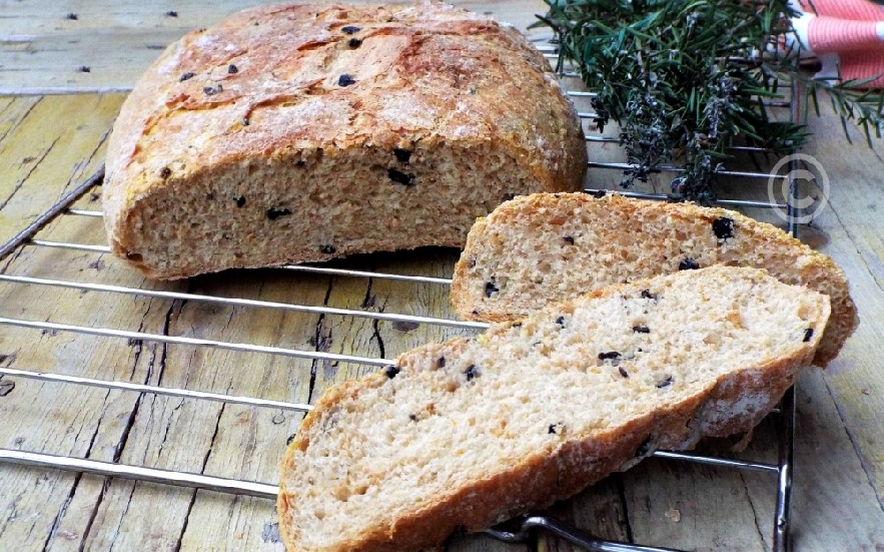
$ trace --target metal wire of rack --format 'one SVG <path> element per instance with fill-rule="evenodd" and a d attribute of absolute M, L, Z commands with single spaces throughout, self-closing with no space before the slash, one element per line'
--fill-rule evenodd
<path fill-rule="evenodd" d="M 103 284 L 69 279 L 58 279 L 0 273 L 0 282 L 15 286 L 34 286 L 173 300 L 183 300 L 249 308 L 266 308 L 406 323 L 446 326 L 469 331 L 481 331 L 486 324 L 434 317 L 251 299 Z M 275 484 L 169 470 L 28 451 L 0 448 L 0 462 L 199 489 L 275 500 L 278 488 Z M 794 389 L 790 389 L 775 412 L 778 441 L 777 461 L 772 463 L 757 462 L 680 452 L 657 451 L 653 456 L 673 461 L 686 461 L 732 469 L 769 473 L 776 478 L 776 504 L 772 535 L 773 552 L 786 552 L 789 548 L 790 511 L 794 447 L 793 442 L 795 407 Z M 389 365 L 389 359 L 304 350 L 280 346 L 188 337 L 48 321 L 28 320 L 11 316 L 0 310 L 0 325 L 48 331 L 232 350 L 241 352 L 354 363 L 372 367 Z M 310 410 L 312 405 L 167 386 L 141 384 L 0 367 L 0 381 L 34 380 L 72 386 L 83 386 L 144 395 L 151 394 L 242 405 L 255 408 L 269 408 L 302 413 Z M 0 262 L 22 248 L 55 248 L 101 254 L 110 253 L 110 248 L 104 245 L 59 242 L 41 238 L 40 233 L 50 223 L 62 217 L 76 217 L 101 221 L 101 211 L 72 208 L 78 199 L 101 185 L 104 173 L 100 171 L 58 202 L 0 249 Z M 486 532 L 497 539 L 510 542 L 524 541 L 532 530 L 543 528 L 579 546 L 604 552 L 644 552 L 673 550 L 593 538 L 548 517 L 532 516 L 522 519 L 516 532 L 491 527 Z M 445 286 L 451 282 L 445 278 L 319 266 L 289 266 L 282 269 L 302 273 L 406 281 Z M 784 203 L 723 199 L 717 202 L 728 207 L 779 208 L 789 212 L 789 231 L 796 236 L 798 231 L 791 200 Z M 777 176 L 759 171 L 725 171 L 722 175 L 745 179 L 769 179 Z M 590 162 L 590 168 L 620 171 L 629 165 L 613 162 Z M 622 191 L 622 193 L 652 200 L 666 200 L 667 194 Z M 791 101 L 781 103 L 796 118 L 798 93 L 793 88 Z M 587 143 L 616 143 L 616 138 L 588 135 Z M 570 90 L 572 98 L 590 97 L 592 93 Z M 581 119 L 594 119 L 594 113 L 580 112 Z M 760 148 L 744 148 L 764 153 Z M 546 54 L 554 56 L 551 47 Z M 566 73 L 563 78 L 576 76 Z"/>

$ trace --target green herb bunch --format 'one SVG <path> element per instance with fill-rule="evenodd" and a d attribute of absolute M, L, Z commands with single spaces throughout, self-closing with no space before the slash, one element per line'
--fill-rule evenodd
<path fill-rule="evenodd" d="M 792 79 L 802 80 L 815 103 L 819 89 L 828 92 L 842 120 L 853 120 L 862 126 L 870 143 L 872 128 L 880 138 L 884 94 L 856 90 L 855 83 L 813 79 L 800 69 L 798 54 L 773 55 L 791 29 L 790 18 L 795 15 L 787 0 L 545 0 L 550 10 L 540 20 L 554 30 L 559 44 L 559 70 L 567 63 L 575 65 L 584 83 L 596 94 L 592 101 L 601 129 L 612 119 L 620 125 L 620 141 L 633 168 L 626 171 L 622 184 L 625 188 L 675 162 L 685 168 L 671 183 L 674 195 L 701 201 L 713 198 L 710 182 L 729 156 L 727 149 L 738 140 L 782 154 L 800 148 L 809 138 L 804 124 L 790 120 L 776 121 L 769 112 L 771 102 L 782 101 Z"/>

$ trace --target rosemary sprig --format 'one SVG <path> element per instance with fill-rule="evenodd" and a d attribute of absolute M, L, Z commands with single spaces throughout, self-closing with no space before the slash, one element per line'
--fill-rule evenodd
<path fill-rule="evenodd" d="M 847 141 L 852 142 L 847 124 L 850 120 L 862 129 L 867 145 L 873 148 L 873 133 L 875 138 L 880 139 L 884 130 L 884 90 L 864 90 L 856 88 L 867 81 L 842 81 L 820 78 L 809 79 L 806 75 L 799 74 L 795 77 L 803 81 L 812 101 L 816 116 L 820 114 L 818 97 L 820 92 L 826 93 L 832 104 L 834 112 L 840 117 Z"/>
<path fill-rule="evenodd" d="M 856 82 L 835 82 L 812 78 L 800 69 L 799 55 L 771 55 L 791 29 L 789 19 L 795 15 L 787 0 L 545 0 L 550 10 L 540 20 L 555 31 L 560 47 L 559 63 L 573 62 L 587 86 L 598 94 L 592 101 L 602 129 L 611 119 L 620 125 L 620 140 L 634 169 L 627 171 L 621 185 L 628 187 L 636 180 L 645 181 L 662 166 L 677 162 L 686 170 L 671 182 L 673 195 L 701 201 L 714 197 L 710 182 L 729 157 L 726 149 L 739 139 L 783 155 L 803 146 L 809 137 L 805 125 L 791 121 L 777 121 L 769 114 L 767 102 L 782 100 L 791 80 L 800 79 L 816 104 L 819 92 L 827 93 L 842 121 L 852 121 L 862 127 L 868 143 L 884 129 L 884 93 L 855 90 Z"/>

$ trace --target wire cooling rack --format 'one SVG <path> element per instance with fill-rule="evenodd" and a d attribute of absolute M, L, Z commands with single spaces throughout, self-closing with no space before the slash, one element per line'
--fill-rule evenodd
<path fill-rule="evenodd" d="M 146 297 L 169 301 L 188 301 L 252 309 L 265 308 L 386 321 L 404 324 L 425 324 L 450 327 L 467 333 L 482 331 L 484 324 L 436 317 L 382 312 L 369 309 L 350 309 L 175 291 L 168 291 L 71 279 L 0 273 L 0 283 L 12 286 L 99 292 L 115 296 Z M 35 451 L 0 449 L 0 461 L 30 466 L 193 488 L 271 499 L 275 499 L 279 488 L 275 484 L 58 455 Z M 148 342 L 232 350 L 247 354 L 258 354 L 360 364 L 370 368 L 388 365 L 391 359 L 343 354 L 270 345 L 181 336 L 104 326 L 81 325 L 62 321 L 34 320 L 18 317 L 0 307 L 0 325 L 50 332 L 60 332 Z M 689 453 L 658 451 L 653 456 L 673 461 L 685 461 L 739 470 L 759 471 L 772 475 L 776 504 L 771 543 L 775 552 L 784 552 L 789 549 L 790 505 L 791 500 L 795 403 L 794 390 L 790 389 L 774 412 L 778 441 L 777 462 L 766 463 Z M 39 372 L 0 366 L 0 393 L 20 380 L 34 380 L 64 385 L 100 388 L 139 395 L 160 395 L 300 413 L 309 412 L 311 405 L 262 398 L 201 391 L 187 388 L 133 383 L 67 375 L 63 371 Z M 102 214 L 99 210 L 74 208 L 75 203 L 86 194 L 94 194 L 104 178 L 100 170 L 0 248 L 0 262 L 25 248 L 55 248 L 99 256 L 110 252 L 106 245 L 60 242 L 42 237 L 48 224 L 65 218 L 76 218 L 100 226 Z M 595 539 L 549 517 L 532 516 L 517 521 L 518 528 L 514 531 L 492 528 L 486 532 L 497 539 L 512 542 L 525 541 L 532 530 L 542 528 L 586 549 L 605 552 L 673 550 Z M 283 267 L 301 273 L 403 281 L 445 286 L 451 282 L 447 278 L 338 268 L 328 265 Z M 777 208 L 789 214 L 789 232 L 797 234 L 796 216 L 789 197 L 782 203 L 724 198 L 717 202 L 730 207 Z M 723 171 L 722 175 L 749 183 L 753 180 L 769 182 L 771 178 L 786 178 L 758 171 Z M 625 163 L 592 161 L 590 169 L 620 171 L 629 167 Z M 616 137 L 596 135 L 589 131 L 587 139 L 590 148 L 595 144 L 617 143 Z M 653 200 L 667 199 L 667 194 L 651 191 L 623 193 Z M 778 103 L 796 118 L 798 93 L 793 89 L 791 101 Z M 568 92 L 578 105 L 593 95 L 575 87 Z M 587 124 L 596 117 L 592 112 L 581 111 L 580 116 Z M 562 82 L 574 84 L 575 75 L 565 73 Z M 763 149 L 743 148 L 751 152 L 765 153 Z M 545 50 L 549 57 L 556 55 L 551 47 Z M 678 172 L 677 166 L 665 169 Z"/>

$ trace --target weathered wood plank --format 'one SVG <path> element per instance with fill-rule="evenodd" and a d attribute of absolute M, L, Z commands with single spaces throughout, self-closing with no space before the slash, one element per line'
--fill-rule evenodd
<path fill-rule="evenodd" d="M 280 418 L 279 413 L 247 414 L 238 406 L 223 410 L 227 416 L 219 421 L 220 406 L 193 405 L 193 401 L 147 397 L 136 403 L 137 396 L 68 387 L 54 401 L 42 399 L 58 385 L 19 383 L 4 402 L 22 423 L 35 419 L 58 421 L 53 426 L 36 428 L 37 437 L 23 437 L 15 424 L 3 427 L 11 434 L 2 441 L 12 447 L 113 460 L 125 444 L 124 463 L 156 465 L 249 479 L 275 482 L 278 454 L 301 417 L 290 414 Z M 215 355 L 161 346 L 34 331 L 4 328 L 0 343 L 17 367 L 55 372 L 71 364 L 70 373 L 110 379 L 132 379 L 166 385 L 226 391 L 236 394 L 307 400 L 310 365 L 294 371 L 288 358 L 265 361 L 253 371 L 254 357 L 235 359 L 233 353 Z M 204 337 L 205 328 L 221 328 L 221 339 L 249 342 L 271 339 L 271 343 L 297 342 L 306 348 L 314 337 L 316 322 L 291 313 L 267 312 L 239 315 L 234 308 L 220 309 L 191 304 L 171 311 L 168 302 L 131 299 L 121 301 L 107 295 L 33 286 L 5 285 L 4 313 L 35 320 L 58 320 L 90 327 L 115 327 L 159 333 L 169 331 Z M 114 531 L 88 531 L 99 520 L 115 519 L 121 535 L 135 535 L 134 547 L 153 549 L 156 538 L 165 543 L 179 543 L 185 522 L 170 523 L 171 516 L 160 516 L 154 531 L 143 531 L 141 518 L 156 508 L 156 493 L 170 493 L 170 512 L 177 500 L 183 512 L 201 512 L 200 500 L 191 505 L 192 492 L 114 481 L 105 489 L 101 480 L 51 472 L 50 478 L 58 481 L 48 499 L 56 514 L 26 517 L 43 520 L 42 524 L 21 525 L 24 515 L 14 516 L 2 529 L 4 537 L 29 543 L 50 542 L 54 547 L 75 546 L 84 541 L 89 549 L 102 549 L 102 542 L 110 538 L 109 546 L 120 545 Z M 144 285 L 142 279 L 118 262 L 90 253 L 27 248 L 8 263 L 6 272 L 75 280 L 89 279 L 108 283 Z M 206 285 L 215 293 L 228 293 L 299 302 L 322 302 L 329 284 L 310 277 L 311 285 L 300 285 L 298 276 L 272 277 L 269 273 L 256 280 L 254 275 L 233 281 L 205 279 L 193 281 L 193 286 Z M 86 243 L 104 243 L 101 219 L 66 217 L 50 226 L 40 237 Z M 237 542 L 228 532 L 253 522 L 252 517 L 260 515 L 258 530 L 243 533 L 260 537 L 263 525 L 273 518 L 273 505 L 267 501 L 244 501 L 247 512 L 233 511 L 240 523 L 224 523 L 225 532 L 214 531 L 220 542 Z M 33 186 L 28 181 L 19 194 L 34 193 L 20 201 L 22 208 L 39 209 L 40 201 L 46 206 L 56 199 L 39 196 L 59 189 Z M 18 513 L 46 509 L 45 497 L 27 493 L 13 506 Z M 29 487 L 30 470 L 23 470 L 24 480 L 4 482 L 4 488 Z M 49 99 L 77 107 L 85 98 Z M 243 370 L 229 370 L 231 366 L 247 366 L 246 386 L 239 385 Z M 223 324 L 205 323 L 209 320 L 236 320 L 232 330 Z M 191 365 L 208 367 L 203 375 L 188 372 Z M 60 142 L 58 136 L 44 131 L 49 140 Z M 6 213 L 18 206 L 8 201 Z M 199 437 L 212 443 L 199 447 Z M 8 342 L 21 345 L 7 350 Z M 182 285 L 159 285 L 174 289 Z M 203 522 L 189 527 L 207 527 Z M 310 298 L 309 289 L 319 290 Z"/>
<path fill-rule="evenodd" d="M 531 549 L 530 543 L 506 543 L 493 538 L 485 534 L 473 534 L 471 535 L 459 535 L 450 539 L 446 546 L 446 552 L 524 552 Z"/>
<path fill-rule="evenodd" d="M 4 169 L 0 230 L 5 241 L 58 199 L 71 184 L 80 180 L 97 165 L 97 156 L 108 126 L 118 108 L 120 97 L 81 97 L 63 101 L 52 99 L 17 99 L 5 105 L 0 153 Z M 6 447 L 112 460 L 131 409 L 131 399 L 114 392 L 18 380 L 14 389 L 0 399 L 0 443 Z M 149 355 L 140 356 L 124 340 L 97 350 L 91 338 L 2 326 L 0 330 L 0 352 L 5 358 L 3 365 L 21 369 L 41 370 L 126 380 L 146 364 Z M 95 492 L 82 510 L 78 501 L 67 502 L 79 486 L 80 478 L 70 474 L 15 468 L 0 472 L 5 507 L 17 515 L 1 517 L 0 536 L 4 541 L 22 543 L 23 549 L 40 546 L 56 536 L 78 538 L 74 532 L 62 530 L 64 512 L 90 511 Z M 4 315 L 34 320 L 57 319 L 74 312 L 85 325 L 100 325 L 103 317 L 142 315 L 149 322 L 149 301 L 127 299 L 108 306 L 100 296 L 4 283 L 0 285 L 0 300 Z M 8 274 L 52 274 L 58 277 L 71 277 L 97 271 L 92 259 L 80 253 L 68 254 L 26 248 L 4 262 L 3 271 Z M 57 116 L 68 108 L 85 115 L 78 124 Z M 41 492 L 32 493 L 35 481 Z"/>
<path fill-rule="evenodd" d="M 851 284 L 852 295 L 857 302 L 861 324 L 840 355 L 823 375 L 824 386 L 833 400 L 853 450 L 858 456 L 865 474 L 874 487 L 879 509 L 884 508 L 884 425 L 884 374 L 880 366 L 884 348 L 880 337 L 884 331 L 884 318 L 880 315 L 884 307 L 884 238 L 882 234 L 884 219 L 880 213 L 884 200 L 881 176 L 884 166 L 880 139 L 873 150 L 865 146 L 857 129 L 852 128 L 853 138 L 858 141 L 852 146 L 845 145 L 843 131 L 825 104 L 827 119 L 812 121 L 811 128 L 817 137 L 807 151 L 817 158 L 831 181 L 831 189 L 828 202 L 815 223 L 816 228 L 830 237 L 821 249 L 843 267 Z M 822 392 L 823 388 L 818 386 L 813 389 Z"/>
<path fill-rule="evenodd" d="M 56 97 L 16 99 L 4 112 L 3 123 L 0 127 L 0 159 L 4 159 L 2 167 L 4 184 L 0 192 L 0 242 L 6 242 L 27 224 L 44 212 L 74 186 L 98 169 L 103 161 L 101 153 L 106 134 L 119 109 L 122 99 L 121 95 L 91 96 L 75 96 L 66 101 Z"/>
<path fill-rule="evenodd" d="M 839 122 L 831 117 L 810 123 L 815 136 L 808 151 L 819 158 L 834 184 L 829 203 L 812 228 L 802 232 L 846 269 L 864 322 L 827 373 L 811 372 L 800 384 L 794 524 L 796 549 L 874 549 L 884 541 L 882 517 L 884 377 L 877 366 L 884 309 L 881 224 L 881 154 L 860 144 L 844 148 Z M 0 427 L 0 446 L 160 466 L 273 482 L 281 448 L 297 427 L 299 415 L 227 405 L 203 404 L 17 380 L 13 391 L 0 399 Z M 0 541 L 24 550 L 125 549 L 241 549 L 280 550 L 271 501 L 3 465 L 0 469 Z M 623 476 L 623 504 L 616 476 L 599 495 L 593 489 L 552 509 L 551 514 L 596 535 L 698 549 L 719 544 L 730 549 L 769 550 L 773 487 L 770 474 L 734 474 L 653 461 Z M 13 17 L 0 18 L 0 86 L 9 82 L 16 93 L 46 81 L 55 92 L 68 87 L 129 86 L 164 44 L 211 17 L 221 17 L 233 3 L 217 3 L 202 14 L 180 8 L 178 19 L 165 15 L 172 3 L 145 6 L 101 0 L 46 10 L 43 3 L 19 2 Z M 391 358 L 414 345 L 460 333 L 456 329 L 326 317 L 256 313 L 244 309 L 1 284 L 0 315 L 153 331 L 278 343 Z M 259 359 L 231 353 L 0 326 L 0 364 L 168 385 L 313 401 L 326 386 L 369 370 L 368 366 Z M 0 241 L 8 238 L 98 167 L 104 137 L 124 95 L 0 99 Z M 194 280 L 191 289 L 406 313 L 451 316 L 442 286 L 347 278 L 300 278 L 268 272 L 255 275 L 227 275 Z M 146 283 L 116 261 L 99 254 L 27 248 L 1 264 L 4 272 L 173 289 L 179 285 Z M 351 266 L 448 276 L 454 253 L 422 252 L 355 259 Z M 101 221 L 64 218 L 44 233 L 54 239 L 102 243 Z M 448 550 L 526 550 L 525 545 L 505 545 L 482 535 L 453 538 Z M 530 21 L 531 11 L 521 2 L 482 2 L 487 8 Z M 617 171 L 592 171 L 588 182 L 617 187 Z M 772 445 L 761 428 L 749 452 L 771 453 Z M 540 534 L 538 547 L 545 550 L 571 550 L 566 544 Z M 623 158 L 614 144 L 596 147 L 595 159 Z M 727 194 L 747 192 L 736 183 L 723 187 Z M 97 201 L 87 196 L 78 205 L 96 209 Z M 31 65 L 14 73 L 7 60 Z M 79 13 L 77 21 L 63 17 L 71 11 Z M 764 182 L 752 194 L 765 196 Z M 89 74 L 75 70 L 92 63 Z"/>
<path fill-rule="evenodd" d="M 158 398 L 146 398 L 134 421 L 123 460 L 130 463 L 272 483 L 277 480 L 277 466 L 288 437 L 294 432 L 301 414 L 189 400 Z M 242 546 L 251 549 L 279 549 L 278 543 L 263 538 L 276 516 L 273 501 L 236 498 L 209 493 L 136 485 L 129 496 L 130 484 L 124 483 L 118 491 L 124 495 L 107 503 L 107 511 L 98 510 L 119 520 L 121 534 L 108 545 L 130 549 L 152 548 L 159 534 L 163 543 L 211 547 Z M 165 386 L 182 387 L 296 402 L 308 401 L 312 360 L 168 345 L 157 379 Z M 189 301 L 175 306 L 169 319 L 169 334 L 241 343 L 282 344 L 293 349 L 311 350 L 317 323 L 317 315 L 269 309 L 249 309 Z M 192 292 L 309 304 L 322 304 L 329 283 L 323 279 L 257 271 L 253 273 L 217 275 L 191 281 Z M 141 529 L 144 517 L 154 511 L 158 493 L 172 498 L 157 526 L 146 532 Z M 94 542 L 89 549 L 103 549 Z"/>
<path fill-rule="evenodd" d="M 91 91 L 104 92 L 130 89 L 141 74 L 166 46 L 191 30 L 206 27 L 216 23 L 232 12 L 261 3 L 255 0 L 228 0 L 201 4 L 166 1 L 160 3 L 108 0 L 94 2 L 54 3 L 48 10 L 44 2 L 28 0 L 16 3 L 16 9 L 0 16 L 0 94 L 43 94 Z M 542 1 L 521 0 L 517 2 L 498 0 L 456 0 L 452 3 L 480 12 L 493 13 L 497 18 L 523 29 L 536 20 L 533 14 L 545 12 L 545 6 Z M 550 31 L 540 29 L 530 32 L 532 36 L 551 36 Z"/>
<path fill-rule="evenodd" d="M 288 440 L 303 417 L 301 413 L 227 405 L 215 420 L 216 430 L 210 451 L 206 452 L 205 472 L 239 479 L 256 480 L 275 484 L 278 478 L 278 463 Z M 197 549 L 209 541 L 229 549 L 282 550 L 275 527 L 276 517 L 274 501 L 240 498 L 199 491 L 186 520 L 187 525 L 181 541 L 184 548 Z M 230 393 L 306 403 L 310 398 L 311 372 L 315 369 L 316 361 L 275 358 L 260 359 L 252 355 L 238 362 L 220 359 L 212 362 L 215 379 L 222 378 Z M 209 277 L 204 291 L 227 296 L 254 296 L 263 300 L 302 304 L 322 304 L 329 284 L 328 278 L 266 271 L 257 278 L 242 277 L 229 282 L 223 275 Z M 298 313 L 265 312 L 239 309 L 229 314 L 229 327 L 237 329 L 230 338 L 239 341 L 260 342 L 271 337 L 270 342 L 305 350 L 315 349 L 318 316 Z M 194 311 L 191 322 L 195 327 L 204 316 Z M 211 318 L 217 320 L 219 313 L 211 313 Z"/>
<path fill-rule="evenodd" d="M 822 371 L 814 369 L 804 373 L 798 382 L 796 397 L 795 464 L 795 484 L 793 488 L 792 535 L 795 550 L 877 550 L 884 541 L 884 515 L 872 484 L 863 468 L 839 415 L 838 408 L 826 384 L 827 377 Z M 746 472 L 743 476 L 753 503 L 773 504 L 772 475 Z M 766 508 L 755 513 L 759 526 L 764 529 L 762 535 L 769 547 L 773 517 L 772 511 Z"/>
<path fill-rule="evenodd" d="M 110 461 L 116 459 L 124 443 L 136 395 L 68 385 L 50 384 L 18 379 L 14 390 L 0 401 L 1 417 L 6 421 L 0 428 L 0 442 L 4 447 Z M 149 346 L 130 344 L 124 339 L 100 342 L 88 336 L 59 332 L 4 327 L 0 331 L 0 347 L 8 357 L 7 364 L 16 369 L 52 372 L 110 380 L 137 381 L 152 369 L 156 356 Z M 46 487 L 45 494 L 24 493 L 14 505 L 3 504 L 21 511 L 30 509 L 34 516 L 14 519 L 5 517 L 0 530 L 0 538 L 35 546 L 59 538 L 65 542 L 80 539 L 89 525 L 93 505 L 101 494 L 101 486 L 79 485 L 81 478 L 51 470 L 4 470 L 0 471 L 3 488 L 13 494 L 29 487 L 30 478 L 39 477 Z M 106 327 L 110 321 L 139 318 L 145 326 L 162 325 L 162 318 L 149 299 L 129 298 L 110 303 L 100 294 L 54 290 L 46 287 L 3 283 L 0 301 L 4 306 L 4 314 L 28 320 L 66 321 L 92 327 Z M 30 266 L 53 265 L 53 276 L 59 278 L 78 278 L 83 273 L 94 272 L 88 256 L 64 256 L 48 250 L 25 250 L 11 265 L 7 273 L 15 273 L 22 263 Z M 35 519 L 40 521 L 39 529 L 31 526 Z"/>
<path fill-rule="evenodd" d="M 760 551 L 765 549 L 762 533 L 772 529 L 767 520 L 773 520 L 773 514 L 767 515 L 764 506 L 772 512 L 772 504 L 752 504 L 740 473 L 732 470 L 662 460 L 651 458 L 624 474 L 629 520 L 635 541 L 640 544 L 703 551 L 721 550 Z M 775 479 L 768 478 L 767 488 L 771 489 Z"/>
<path fill-rule="evenodd" d="M 623 482 L 621 474 L 615 474 L 603 480 L 569 500 L 558 503 L 547 511 L 540 514 L 560 521 L 594 538 L 618 542 L 630 542 L 630 537 L 626 513 L 626 506 L 622 496 Z M 540 532 L 537 537 L 537 552 L 578 552 L 580 548 L 563 539 L 546 532 Z"/>

